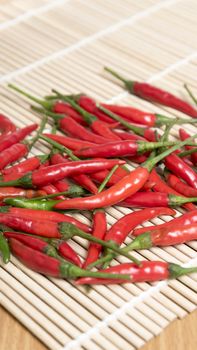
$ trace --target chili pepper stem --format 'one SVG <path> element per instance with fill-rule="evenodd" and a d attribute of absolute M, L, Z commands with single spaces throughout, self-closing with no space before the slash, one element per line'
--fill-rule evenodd
<path fill-rule="evenodd" d="M 43 107 L 47 109 L 51 109 L 51 108 L 53 105 L 54 104 L 49 101 L 44 101 L 40 99 L 35 97 L 28 93 L 24 91 L 15 85 L 10 83 L 9 85 L 8 83 L 8 87 L 14 90 L 31 100 L 37 103 Z"/>
<path fill-rule="evenodd" d="M 89 234 L 87 234 L 73 225 L 69 223 L 65 223 L 65 222 L 60 224 L 60 231 L 64 238 L 67 239 L 71 238 L 75 235 L 101 245 L 119 254 L 119 253 L 121 250 L 121 249 L 117 247 L 114 243 L 109 241 L 107 242 L 99 239 Z M 128 253 L 123 251 L 123 256 L 127 257 L 130 260 L 134 262 L 138 265 L 141 263 L 136 259 L 129 254 Z"/>
<path fill-rule="evenodd" d="M 83 188 L 77 185 L 72 185 L 71 188 L 66 191 L 59 192 L 51 194 L 44 196 L 36 197 L 28 199 L 31 201 L 36 200 L 40 200 L 54 198 L 61 195 L 65 195 L 73 197 L 78 197 L 85 194 L 85 192 Z"/>
<path fill-rule="evenodd" d="M 197 147 L 180 153 L 177 155 L 180 157 L 185 157 L 190 155 L 194 153 L 197 153 Z"/>
<path fill-rule="evenodd" d="M 45 141 L 53 146 L 62 152 L 67 154 L 71 159 L 75 161 L 80 160 L 77 156 L 74 155 L 72 151 L 68 148 L 64 146 L 61 145 L 55 141 L 43 135 L 42 136 L 41 134 L 40 139 L 45 140 Z"/>
<path fill-rule="evenodd" d="M 128 252 L 135 249 L 135 250 L 148 249 L 152 247 L 152 243 L 150 234 L 148 231 L 144 233 L 137 237 L 129 244 L 124 248 L 120 249 L 123 250 L 124 252 Z"/>
<path fill-rule="evenodd" d="M 108 175 L 106 177 L 101 184 L 98 189 L 98 193 L 102 192 L 102 191 L 105 187 L 106 185 L 109 181 L 112 176 L 117 169 L 118 169 L 119 165 L 115 165 L 110 171 Z"/>
<path fill-rule="evenodd" d="M 114 255 L 115 254 L 110 253 L 109 252 L 106 256 L 102 257 L 89 265 L 88 268 L 88 269 L 92 269 L 92 268 L 97 266 L 99 265 L 103 265 L 103 268 L 106 268 L 104 267 L 106 262 L 108 267 L 109 262 L 113 259 Z"/>
<path fill-rule="evenodd" d="M 143 162 L 142 167 L 146 167 L 149 172 L 153 169 L 156 164 L 164 158 L 166 157 L 173 152 L 183 146 L 187 144 L 187 142 L 189 142 L 193 140 L 193 139 L 197 137 L 197 134 L 196 134 L 191 137 L 175 145 L 169 149 L 158 155 L 154 158 L 152 159 L 148 159 L 144 164 Z"/>
<path fill-rule="evenodd" d="M 197 267 L 193 267 L 185 268 L 176 264 L 172 263 L 169 263 L 169 268 L 168 266 L 169 274 L 171 279 L 180 277 L 181 276 L 191 273 L 197 272 Z"/>
<path fill-rule="evenodd" d="M 40 126 L 35 136 L 35 138 L 34 136 L 29 144 L 29 151 L 31 150 L 34 145 L 40 137 L 45 128 L 46 124 L 47 124 L 48 118 L 47 114 L 45 115 L 44 116 L 40 124 Z"/>
<path fill-rule="evenodd" d="M 197 99 L 196 98 L 190 89 L 187 85 L 186 83 L 183 85 L 186 90 L 193 101 L 197 106 Z"/>
<path fill-rule="evenodd" d="M 119 279 L 130 280 L 130 275 L 128 274 L 113 274 L 102 272 L 97 272 L 86 270 L 82 270 L 84 269 L 77 268 L 77 273 L 78 277 L 91 277 L 102 278 L 106 278 Z M 61 268 L 61 273 L 63 270 L 61 266 Z M 76 277 L 76 276 L 77 275 L 73 276 Z M 75 270 L 76 272 L 76 269 Z"/>
<path fill-rule="evenodd" d="M 125 84 L 127 84 L 128 81 L 120 75 L 115 71 L 110 68 L 106 67 L 104 67 L 104 70 L 108 72 L 115 77 L 120 80 Z M 132 84 L 132 81 L 131 82 Z"/>

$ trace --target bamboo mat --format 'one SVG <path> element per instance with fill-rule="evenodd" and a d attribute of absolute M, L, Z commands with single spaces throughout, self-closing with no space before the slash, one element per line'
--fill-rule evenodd
<path fill-rule="evenodd" d="M 19 127 L 39 120 L 39 116 L 29 111 L 28 101 L 7 88 L 7 83 L 12 81 L 33 94 L 40 96 L 50 93 L 51 87 L 67 93 L 84 92 L 99 100 L 129 104 L 146 110 L 181 117 L 181 113 L 165 108 L 154 106 L 133 96 L 129 96 L 116 81 L 103 72 L 103 66 L 108 65 L 128 77 L 152 82 L 189 100 L 183 90 L 183 82 L 187 81 L 197 95 L 197 84 L 196 17 L 197 5 L 195 0 L 145 0 L 141 1 L 127 0 L 67 0 L 57 1 L 38 0 L 34 1 L 17 0 L 1 2 L 0 7 L 0 95 L 0 110 L 11 117 Z M 84 287 L 75 287 L 71 282 L 45 277 L 29 270 L 12 257 L 10 264 L 0 267 L 1 285 L 1 304 L 22 323 L 50 349 L 55 350 L 65 349 L 86 350 L 130 350 L 139 348 L 159 333 L 176 318 L 182 318 L 196 308 L 197 300 L 197 278 L 195 274 L 174 280 L 150 284 L 144 283 L 108 286 L 95 286 L 87 293 Z M 196 241 L 172 247 L 144 250 L 134 254 L 137 258 L 163 260 L 191 266 L 197 264 Z M 106 210 L 109 226 L 132 210 L 115 206 Z M 81 257 L 86 257 L 86 242 L 77 238 L 72 241 L 72 245 Z M 164 216 L 145 223 L 144 226 L 170 221 L 171 217 Z M 48 148 L 40 141 L 31 153 L 39 154 Z M 85 223 L 89 223 L 89 215 L 85 213 L 75 215 Z M 196 132 L 195 127 L 188 124 L 184 126 L 192 135 Z M 176 139 L 178 127 L 174 127 L 171 134 L 172 139 Z M 117 261 L 126 261 L 121 257 Z M 179 209 L 177 216 L 182 215 Z"/>

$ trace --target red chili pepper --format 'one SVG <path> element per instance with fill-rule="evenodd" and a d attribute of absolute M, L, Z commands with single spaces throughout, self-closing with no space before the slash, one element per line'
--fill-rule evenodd
<path fill-rule="evenodd" d="M 132 94 L 134 94 L 143 99 L 170 107 L 188 115 L 194 118 L 197 118 L 197 110 L 191 105 L 183 100 L 168 92 L 146 83 L 143 83 L 135 81 L 127 80 L 122 77 L 111 69 L 105 67 L 104 69 L 123 82 L 127 90 Z"/>
<path fill-rule="evenodd" d="M 166 222 L 157 226 L 157 228 L 170 227 L 171 225 L 175 227 L 175 225 L 180 226 L 185 226 L 193 224 L 197 224 L 197 210 L 196 210 L 186 213 L 179 217 L 174 219 L 169 222 Z M 148 228 L 146 227 L 135 229 L 132 233 L 132 235 L 137 236 L 145 232 L 147 232 L 147 228 L 150 231 L 155 230 L 156 226 L 154 225 L 152 226 L 148 226 Z"/>
<path fill-rule="evenodd" d="M 166 183 L 165 183 L 157 173 L 155 169 L 153 169 L 150 174 L 150 176 L 147 183 L 145 184 L 145 188 L 149 187 L 151 189 L 157 192 L 161 192 L 166 193 L 170 195 L 172 194 L 177 195 L 179 196 L 180 194 L 172 188 Z M 182 206 L 188 210 L 194 210 L 195 208 L 195 206 L 191 203 L 187 203 Z"/>
<path fill-rule="evenodd" d="M 86 122 L 95 133 L 102 136 L 107 139 L 114 140 L 120 140 L 120 138 L 111 131 L 112 125 L 113 124 L 108 124 L 98 119 L 95 115 L 91 114 L 78 105 L 72 98 L 64 96 L 64 95 L 58 93 L 57 91 L 53 90 L 59 97 L 63 99 L 71 105 L 76 111 L 80 113 Z M 117 122 L 116 125 L 117 127 Z"/>
<path fill-rule="evenodd" d="M 131 132 L 124 132 L 121 130 L 114 130 L 115 133 L 118 134 L 119 137 L 123 140 L 141 141 L 145 141 L 147 140 L 143 137 L 139 135 L 137 135 Z"/>
<path fill-rule="evenodd" d="M 79 175 L 79 174 L 95 172 L 102 169 L 106 168 L 111 169 L 114 165 L 119 164 L 124 164 L 125 162 L 121 160 L 107 160 L 104 159 L 100 160 L 96 160 L 76 161 L 68 163 L 63 163 L 46 167 L 41 169 L 42 170 L 37 170 L 32 173 L 27 174 L 21 178 L 16 180 L 5 182 L 0 182 L 0 187 L 11 186 L 22 186 L 26 187 L 39 186 L 43 186 L 51 183 L 56 182 L 68 176 Z M 11 146 L 13 147 L 17 145 Z"/>
<path fill-rule="evenodd" d="M 52 112 L 59 114 L 63 114 L 68 116 L 72 118 L 78 123 L 82 125 L 86 125 L 86 123 L 80 114 L 76 111 L 68 104 L 62 101 L 56 101 L 58 100 L 54 101 L 53 105 L 51 106 L 49 102 L 48 106 L 50 110 L 51 108 Z M 46 105 L 46 101 L 43 101 L 44 103 L 43 107 L 47 106 Z"/>
<path fill-rule="evenodd" d="M 26 266 L 31 269 L 37 272 L 47 275 L 55 277 L 70 278 L 74 278 L 82 276 L 88 276 L 106 278 L 117 278 L 127 280 L 130 276 L 126 275 L 110 274 L 99 272 L 88 271 L 84 270 L 79 267 L 74 265 L 69 262 L 66 262 L 61 260 L 47 255 L 41 252 L 26 246 L 24 244 L 13 238 L 10 238 L 9 242 L 12 253 Z M 50 252 L 46 252 L 49 254 L 50 256 Z"/>
<path fill-rule="evenodd" d="M 0 143 L 0 152 L 21 141 L 28 135 L 36 129 L 37 129 L 38 125 L 37 124 L 34 124 L 21 128 L 17 130 L 11 134 L 7 135 Z"/>
<path fill-rule="evenodd" d="M 48 241 L 58 250 L 58 252 L 63 258 L 77 266 L 82 267 L 82 262 L 80 258 L 74 250 L 67 242 L 59 240 L 50 240 L 52 241 Z"/>
<path fill-rule="evenodd" d="M 95 212 L 93 216 L 93 226 L 92 235 L 100 239 L 103 239 L 106 233 L 107 228 L 106 215 L 104 211 L 103 210 L 99 210 Z M 102 246 L 94 243 L 90 243 L 87 254 L 86 259 L 83 265 L 83 268 L 86 269 L 88 265 L 89 265 L 96 261 L 98 258 L 102 248 Z"/>
<path fill-rule="evenodd" d="M 81 175 L 72 176 L 72 179 L 90 192 L 95 194 L 98 191 L 96 186 L 89 176 L 85 174 L 79 174 Z M 68 161 L 69 163 L 69 160 L 65 159 L 62 155 L 58 154 L 54 154 L 51 158 L 51 163 L 54 164 L 60 164 L 60 163 Z M 62 189 L 62 185 L 60 185 L 61 187 L 61 191 Z"/>
<path fill-rule="evenodd" d="M 9 230 L 6 232 L 4 232 L 5 237 L 9 239 L 12 238 L 13 238 L 21 242 L 26 246 L 44 253 L 49 249 L 53 250 L 54 249 L 51 245 L 50 247 L 47 242 L 37 237 L 30 236 L 30 235 L 18 232 L 10 231 Z M 55 252 L 54 253 L 55 255 Z"/>
<path fill-rule="evenodd" d="M 105 108 L 110 110 L 112 112 L 131 122 L 132 122 L 145 125 L 150 127 L 159 126 L 170 122 L 171 120 L 170 118 L 163 116 L 159 114 L 142 111 L 133 107 L 129 106 L 110 105 L 108 104 L 102 103 L 101 105 Z"/>
<path fill-rule="evenodd" d="M 122 178 L 127 175 L 128 175 L 129 171 L 121 167 L 119 167 L 112 176 L 106 186 L 109 187 L 110 187 L 115 184 Z M 109 172 L 108 170 L 104 170 L 96 173 L 92 173 L 91 176 L 91 178 L 95 180 L 96 182 L 101 183 L 102 183 L 107 176 Z M 124 173 L 119 173 L 119 168 L 123 169 Z"/>
<path fill-rule="evenodd" d="M 142 188 L 149 177 L 149 174 L 155 165 L 164 158 L 168 156 L 168 155 L 186 144 L 188 140 L 181 142 L 160 154 L 154 158 L 146 161 L 145 163 L 134 170 L 128 175 L 121 179 L 118 183 L 104 191 L 90 197 L 82 198 L 69 199 L 55 205 L 54 209 L 83 209 L 81 210 L 99 208 L 113 205 L 136 193 Z M 191 142 L 192 138 L 189 139 Z"/>
<path fill-rule="evenodd" d="M 82 223 L 78 220 L 74 218 L 71 216 L 51 211 L 47 211 L 32 209 L 25 208 L 7 207 L 6 208 L 5 206 L 0 209 L 0 213 L 6 213 L 12 216 L 20 218 L 33 218 L 36 220 L 48 220 L 50 227 L 50 222 L 52 221 L 57 223 L 62 222 L 66 222 L 70 223 L 74 225 L 80 229 L 85 232 L 91 232 L 91 228 L 88 226 Z M 12 205 L 11 201 L 9 205 Z"/>
<path fill-rule="evenodd" d="M 71 138 L 66 136 L 51 134 L 45 133 L 42 135 L 46 136 L 51 139 L 72 150 L 77 150 L 86 147 L 91 147 L 95 145 L 95 143 L 88 142 L 86 141 L 73 138 Z"/>
<path fill-rule="evenodd" d="M 183 129 L 179 129 L 180 140 L 181 139 L 183 141 L 190 137 L 190 135 Z M 197 151 L 196 153 L 192 153 L 191 156 L 192 163 L 195 165 L 197 165 Z M 196 147 L 188 146 L 186 145 L 185 148 L 188 150 L 193 149 Z"/>
<path fill-rule="evenodd" d="M 138 141 L 123 140 L 119 141 L 114 141 L 106 143 L 101 145 L 97 145 L 79 150 L 75 151 L 74 154 L 80 157 L 88 158 L 101 157 L 107 158 L 110 157 L 117 157 L 134 156 L 142 154 L 140 153 L 145 153 L 152 150 L 162 147 L 169 146 L 175 143 L 170 142 L 144 142 Z"/>
<path fill-rule="evenodd" d="M 0 201 L 8 197 L 18 197 L 18 196 L 27 198 L 31 198 L 38 197 L 46 195 L 46 192 L 42 190 L 27 190 L 22 188 L 8 187 L 1 187 L 0 190 Z"/>
<path fill-rule="evenodd" d="M 167 179 L 168 184 L 175 190 L 181 194 L 188 197 L 193 197 L 197 196 L 197 189 L 195 189 L 186 184 L 174 175 L 172 174 L 168 174 Z"/>
<path fill-rule="evenodd" d="M 0 170 L 4 169 L 6 166 L 16 161 L 25 156 L 28 152 L 28 148 L 25 144 L 19 143 L 17 143 L 13 145 L 6 149 L 1 152 L 0 153 Z"/>
<path fill-rule="evenodd" d="M 164 162 L 167 168 L 171 171 L 177 176 L 184 180 L 192 187 L 196 189 L 197 189 L 197 175 L 195 171 L 189 166 L 179 157 L 175 154 L 173 154 L 175 153 L 171 154 L 167 157 L 166 158 Z"/>
<path fill-rule="evenodd" d="M 180 195 L 179 196 L 172 194 L 157 192 L 138 192 L 131 196 L 126 198 L 122 203 L 121 201 L 118 205 L 126 207 L 136 208 L 141 207 L 139 208 L 154 207 L 176 207 L 181 206 L 186 203 L 195 202 L 197 201 L 197 197 L 187 198 Z"/>
<path fill-rule="evenodd" d="M 144 233 L 136 237 L 127 247 L 123 248 L 124 251 L 127 252 L 134 249 L 138 250 L 143 249 L 148 249 L 154 246 L 169 246 L 173 245 L 180 244 L 197 239 L 197 224 L 187 225 L 188 226 L 176 225 L 169 224 L 169 226 L 163 227 L 156 227 L 155 230 L 149 231 L 148 230 Z"/>
<path fill-rule="evenodd" d="M 108 273 L 125 273 L 130 275 L 130 281 L 127 282 L 137 283 L 138 282 L 151 282 L 168 279 L 169 278 L 177 278 L 183 275 L 189 274 L 197 271 L 197 268 L 184 268 L 176 264 L 159 261 L 142 261 L 140 266 L 136 266 L 135 264 L 131 263 L 126 263 L 117 265 L 101 271 Z M 81 278 L 76 281 L 76 285 L 89 284 L 87 285 L 98 284 L 118 284 L 126 282 L 126 281 L 105 279 L 95 278 L 85 277 L 87 278 Z"/>
<path fill-rule="evenodd" d="M 47 184 L 49 185 L 44 186 L 41 188 L 46 194 L 51 195 L 49 194 L 54 194 L 59 192 L 55 185 L 51 184 Z M 62 195 L 58 195 L 60 196 L 54 197 L 54 199 L 61 200 L 65 200 L 65 196 Z"/>
<path fill-rule="evenodd" d="M 4 136 L 15 131 L 16 129 L 16 127 L 12 121 L 7 117 L 2 114 L 0 114 L 0 131 L 1 135 L 0 138 L 0 142 L 4 137 Z"/>

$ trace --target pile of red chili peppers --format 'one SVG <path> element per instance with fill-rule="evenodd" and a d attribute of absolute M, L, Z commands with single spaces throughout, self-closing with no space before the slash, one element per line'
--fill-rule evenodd
<path fill-rule="evenodd" d="M 138 260 L 130 253 L 134 250 L 148 249 L 154 246 L 169 246 L 188 242 L 197 239 L 197 180 L 197 146 L 194 141 L 197 134 L 191 137 L 183 128 L 179 129 L 180 141 L 173 142 L 168 139 L 171 126 L 197 122 L 197 108 L 170 93 L 149 84 L 124 79 L 120 75 L 109 68 L 104 69 L 123 82 L 130 93 L 148 101 L 173 108 L 191 117 L 173 119 L 164 115 L 142 111 L 131 106 L 113 105 L 105 103 L 98 104 L 90 97 L 83 94 L 73 95 L 65 95 L 55 90 L 43 100 L 35 97 L 11 84 L 8 86 L 38 104 L 31 108 L 42 116 L 40 126 L 33 124 L 19 129 L 7 116 L 0 115 L 0 250 L 4 264 L 10 261 L 10 252 L 29 268 L 46 275 L 62 278 L 76 279 L 76 284 L 106 284 L 132 282 L 151 282 L 171 278 L 177 278 L 183 275 L 197 271 L 197 267 L 186 268 L 170 262 Z M 122 217 L 108 229 L 105 207 L 115 206 L 139 209 Z M 181 206 L 187 211 L 183 215 L 161 225 L 137 228 L 146 221 L 162 215 L 174 216 L 176 213 L 174 209 Z M 74 235 L 90 241 L 86 257 L 82 259 L 73 248 L 69 241 Z M 36 156 L 29 155 L 30 151 L 37 141 L 44 142 L 50 147 L 49 153 Z M 75 218 L 73 213 L 79 210 L 91 211 L 92 225 L 88 225 Z M 129 262 L 107 267 L 117 255 L 123 255 Z M 51 133 L 46 133 L 45 129 L 48 119 L 53 122 Z M 131 233 L 133 240 L 123 248 L 122 245 Z M 129 161 L 136 167 L 130 171 Z M 161 136 L 162 126 L 166 128 Z M 92 271 L 95 266 L 100 269 Z M 34 132 L 34 137 L 28 137 Z"/>

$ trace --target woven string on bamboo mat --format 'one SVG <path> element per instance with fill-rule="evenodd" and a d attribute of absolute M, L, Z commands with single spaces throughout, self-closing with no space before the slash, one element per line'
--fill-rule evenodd
<path fill-rule="evenodd" d="M 167 115 L 182 117 L 181 113 L 167 108 L 162 108 L 128 95 L 117 82 L 102 72 L 104 64 L 112 67 L 127 77 L 152 82 L 189 100 L 181 86 L 186 80 L 197 95 L 196 15 L 197 6 L 195 0 L 145 0 L 141 1 L 127 0 L 118 1 L 108 0 L 39 0 L 33 1 L 17 0 L 15 1 L 2 1 L 0 5 L 0 41 L 1 45 L 0 86 L 0 110 L 11 117 L 19 127 L 32 122 L 39 122 L 40 117 L 30 111 L 28 101 L 7 88 L 7 82 L 13 82 L 35 95 L 40 96 L 50 93 L 51 87 L 67 93 L 84 92 L 99 100 L 126 104 Z M 12 256 L 11 263 L 1 266 L 1 304 L 22 323 L 50 349 L 55 350 L 65 349 L 118 350 L 139 348 L 165 328 L 174 319 L 183 317 L 196 308 L 197 279 L 195 274 L 182 277 L 177 280 L 154 283 L 142 283 L 107 286 L 95 286 L 87 293 L 84 287 L 76 287 L 72 282 L 42 276 L 28 269 Z M 197 245 L 195 241 L 173 247 L 157 248 L 135 252 L 134 256 L 140 259 L 163 260 L 189 266 L 197 265 L 196 251 Z M 109 227 L 117 220 L 132 210 L 115 206 L 106 210 Z M 78 254 L 84 259 L 86 253 L 87 243 L 78 237 L 70 242 Z M 48 151 L 46 145 L 38 141 L 31 154 L 38 154 Z M 144 224 L 146 226 L 172 220 L 167 216 L 162 216 Z M 83 223 L 90 223 L 89 213 L 75 214 Z M 178 137 L 178 129 L 175 125 L 171 132 L 171 139 L 175 141 Z M 196 131 L 194 126 L 187 124 L 184 128 L 193 135 Z M 117 257 L 118 262 L 127 261 L 122 257 Z M 135 164 L 129 163 L 130 169 L 135 168 Z M 179 209 L 176 215 L 180 216 L 183 211 Z M 51 124 L 45 129 L 50 130 Z M 131 241 L 129 237 L 125 244 Z"/>

